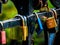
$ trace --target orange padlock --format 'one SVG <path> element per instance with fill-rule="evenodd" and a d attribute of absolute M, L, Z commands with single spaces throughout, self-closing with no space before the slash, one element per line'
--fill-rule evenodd
<path fill-rule="evenodd" d="M 46 24 L 49 29 L 52 28 L 53 28 L 57 26 L 57 24 L 54 17 L 51 17 L 46 20 Z"/>
<path fill-rule="evenodd" d="M 54 15 L 55 15 L 53 11 L 51 11 L 52 13 L 52 17 L 47 18 L 46 21 L 47 28 L 50 29 L 56 27 L 57 25 Z"/>

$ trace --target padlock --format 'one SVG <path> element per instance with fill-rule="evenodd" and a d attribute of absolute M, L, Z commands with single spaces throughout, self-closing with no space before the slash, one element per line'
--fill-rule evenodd
<path fill-rule="evenodd" d="M 4 29 L 3 28 L 3 23 L 1 21 L 0 25 L 1 23 L 1 29 L 0 27 L 1 32 L 0 30 L 1 36 L 1 44 L 5 45 L 6 43 L 6 33 Z"/>
<path fill-rule="evenodd" d="M 53 16 L 46 19 L 46 24 L 48 29 L 54 28 L 58 26 L 57 25 L 56 21 L 54 17 L 54 13 L 53 12 Z"/>
<path fill-rule="evenodd" d="M 6 33 L 3 29 L 3 31 L 1 31 L 2 43 L 2 44 L 6 44 Z"/>
<path fill-rule="evenodd" d="M 37 16 L 37 21 L 39 29 L 38 31 L 37 29 L 37 34 L 40 34 L 42 32 L 43 28 L 43 26 L 40 18 L 39 18 L 37 13 L 35 11 L 36 18 Z"/>
<path fill-rule="evenodd" d="M 27 40 L 26 39 L 28 36 L 28 30 L 27 23 L 27 19 L 24 15 L 23 27 L 22 25 L 23 29 L 23 40 Z"/>
<path fill-rule="evenodd" d="M 26 41 L 26 39 L 28 36 L 28 31 L 27 22 L 27 18 L 25 16 L 17 15 L 16 17 L 20 18 L 21 20 L 21 26 L 20 27 L 23 32 L 22 40 L 25 41 Z"/>
<path fill-rule="evenodd" d="M 49 33 L 48 41 L 48 45 L 53 45 L 53 44 L 55 37 L 55 33 Z"/>

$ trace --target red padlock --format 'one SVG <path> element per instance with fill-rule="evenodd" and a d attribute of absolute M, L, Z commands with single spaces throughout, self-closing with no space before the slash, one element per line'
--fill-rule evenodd
<path fill-rule="evenodd" d="M 6 44 L 6 33 L 3 29 L 3 31 L 1 31 L 1 38 L 2 44 Z"/>
<path fill-rule="evenodd" d="M 1 25 L 0 28 L 0 42 L 2 45 L 6 45 L 6 33 L 3 27 L 3 23 L 1 21 L 0 24 Z"/>

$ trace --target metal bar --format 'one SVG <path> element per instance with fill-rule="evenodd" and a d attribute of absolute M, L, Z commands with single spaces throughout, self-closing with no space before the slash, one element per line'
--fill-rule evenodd
<path fill-rule="evenodd" d="M 38 16 L 40 17 L 44 15 L 45 16 L 49 17 L 51 13 L 52 16 L 52 13 L 50 12 L 38 12 Z M 59 9 L 55 9 L 58 15 L 59 18 L 60 14 L 60 7 Z M 34 13 L 28 16 L 27 17 L 27 18 L 32 17 L 36 16 L 35 15 Z"/>
<path fill-rule="evenodd" d="M 20 26 L 21 24 L 20 25 L 21 20 L 20 22 L 21 19 L 20 18 L 18 19 L 15 18 L 7 20 L 4 21 L 0 21 L 1 22 L 3 23 L 4 30 L 6 28 L 8 28 L 16 26 Z M 50 16 L 48 15 L 53 13 L 50 12 L 38 12 L 38 16 L 40 17 L 44 15 L 45 16 Z M 33 18 L 33 16 L 35 20 L 36 17 L 34 13 L 26 17 L 29 18 Z M 60 9 L 56 9 L 58 15 L 58 19 L 60 15 Z"/>
<path fill-rule="evenodd" d="M 14 19 L 16 18 L 7 20 L 3 21 L 0 21 L 1 22 L 3 23 L 3 27 L 4 29 L 7 28 L 16 26 L 20 26 L 20 19 Z"/>

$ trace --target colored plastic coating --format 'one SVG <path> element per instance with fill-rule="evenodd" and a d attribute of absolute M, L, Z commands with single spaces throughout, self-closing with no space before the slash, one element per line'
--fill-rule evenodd
<path fill-rule="evenodd" d="M 42 32 L 43 28 L 43 26 L 40 18 L 39 18 L 37 13 L 35 12 L 37 18 L 38 28 L 39 26 L 39 31 L 36 33 L 40 34 Z"/>

